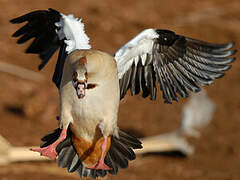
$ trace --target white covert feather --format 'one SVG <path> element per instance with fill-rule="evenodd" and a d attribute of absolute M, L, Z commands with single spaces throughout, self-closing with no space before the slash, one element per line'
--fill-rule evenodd
<path fill-rule="evenodd" d="M 63 39 L 65 36 L 67 40 L 63 41 L 67 44 L 66 50 L 68 54 L 77 49 L 90 49 L 91 47 L 89 44 L 89 38 L 86 34 L 84 30 L 84 25 L 81 21 L 81 19 L 79 20 L 72 15 L 67 15 L 61 14 L 62 18 L 60 21 L 61 22 L 56 23 L 56 26 L 61 27 L 59 31 L 57 32 L 60 39 Z"/>
<path fill-rule="evenodd" d="M 124 74 L 132 65 L 135 61 L 135 64 L 136 66 L 139 60 L 139 57 L 141 57 L 143 66 L 145 64 L 147 52 L 149 54 L 151 54 L 154 41 L 153 40 L 159 36 L 155 31 L 154 29 L 147 29 L 138 34 L 138 35 L 123 46 L 115 53 L 115 58 L 117 62 L 118 72 L 118 76 L 120 80 Z"/>
<path fill-rule="evenodd" d="M 143 67 L 144 66 L 146 62 L 147 56 L 146 52 L 145 55 L 144 53 L 141 57 Z"/>

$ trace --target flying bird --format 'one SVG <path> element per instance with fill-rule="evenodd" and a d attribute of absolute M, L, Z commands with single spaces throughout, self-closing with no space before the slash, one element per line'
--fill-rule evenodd
<path fill-rule="evenodd" d="M 172 103 L 172 101 L 178 101 L 179 97 L 187 98 L 190 91 L 199 92 L 202 86 L 211 84 L 214 80 L 223 76 L 235 59 L 236 50 L 232 50 L 234 43 L 218 44 L 213 44 L 197 40 L 176 34 L 172 31 L 160 29 L 146 29 L 124 45 L 113 55 L 97 50 L 90 49 L 89 39 L 84 30 L 84 23 L 72 15 L 65 15 L 53 9 L 37 10 L 11 20 L 10 22 L 15 24 L 28 22 L 14 33 L 12 37 L 20 37 L 16 43 L 21 44 L 34 38 L 25 53 L 40 54 L 41 63 L 39 67 L 39 71 L 46 65 L 56 51 L 60 48 L 54 74 L 52 79 L 59 90 L 60 96 L 60 107 L 59 128 L 42 138 L 43 143 L 39 149 L 32 149 L 52 159 L 57 159 L 58 165 L 72 172 L 77 171 L 80 176 L 103 177 L 108 173 L 117 174 L 119 168 L 126 168 L 129 160 L 135 159 L 134 149 L 142 148 L 141 142 L 134 137 L 118 129 L 117 122 L 117 117 L 120 100 L 124 97 L 128 90 L 134 95 L 141 93 L 144 98 L 148 97 L 152 100 L 156 100 L 157 86 L 158 81 L 163 99 L 165 103 Z"/>

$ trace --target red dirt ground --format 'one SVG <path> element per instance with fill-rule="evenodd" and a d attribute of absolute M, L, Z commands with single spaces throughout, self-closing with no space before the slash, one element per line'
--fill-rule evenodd
<path fill-rule="evenodd" d="M 36 55 L 27 55 L 23 53 L 27 45 L 19 46 L 15 44 L 16 40 L 10 36 L 19 26 L 8 24 L 10 19 L 36 9 L 54 8 L 66 14 L 72 13 L 76 16 L 82 17 L 93 48 L 103 50 L 110 53 L 114 53 L 121 46 L 143 29 L 152 27 L 164 29 L 170 29 L 180 34 L 195 38 L 217 43 L 223 43 L 231 41 L 236 41 L 236 48 L 239 49 L 240 35 L 240 0 L 184 0 L 180 1 L 174 0 L 127 0 L 117 1 L 107 0 L 103 1 L 95 0 L 82 1 L 78 0 L 67 1 L 61 0 L 43 0 L 39 1 L 25 0 L 0 0 L 0 60 L 36 71 L 39 60 Z M 196 149 L 193 156 L 186 158 L 167 157 L 158 155 L 138 156 L 136 160 L 130 164 L 129 169 L 121 170 L 117 176 L 109 176 L 104 179 L 118 180 L 122 179 L 141 180 L 163 180 L 167 179 L 190 180 L 196 179 L 207 180 L 240 180 L 240 141 L 240 120 L 239 116 L 240 100 L 239 92 L 240 88 L 240 64 L 238 59 L 231 69 L 223 79 L 218 80 L 211 86 L 206 88 L 211 99 L 215 101 L 217 109 L 211 124 L 203 130 L 201 138 L 193 141 Z M 53 60 L 41 73 L 46 79 L 41 82 L 29 81 L 0 71 L 0 123 L 0 134 L 7 138 L 12 145 L 19 146 L 27 146 L 38 145 L 42 136 L 57 126 L 56 116 L 58 112 L 58 95 L 57 90 L 51 80 L 55 62 Z M 147 136 L 168 132 L 177 128 L 180 124 L 181 108 L 185 100 L 169 105 L 164 104 L 159 94 L 157 101 L 144 100 L 140 96 L 134 97 L 127 96 L 120 106 L 119 121 L 120 128 L 133 130 Z M 57 168 L 55 162 L 45 162 L 43 163 L 16 163 L 0 167 L 0 180 L 54 180 L 79 179 L 76 174 L 67 174 L 64 169 Z M 236 57 L 239 59 L 239 52 Z"/>

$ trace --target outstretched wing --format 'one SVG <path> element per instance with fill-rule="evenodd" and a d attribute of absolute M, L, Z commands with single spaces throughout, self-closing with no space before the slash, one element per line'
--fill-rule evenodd
<path fill-rule="evenodd" d="M 201 90 L 200 86 L 212 84 L 214 80 L 223 76 L 225 71 L 229 69 L 235 58 L 230 56 L 235 54 L 237 50 L 231 50 L 233 43 L 221 44 L 212 44 L 178 35 L 173 32 L 168 30 L 152 29 L 146 29 L 126 44 L 115 53 L 115 58 L 117 62 L 118 70 L 118 74 L 120 81 L 120 86 L 121 98 L 124 97 L 128 89 L 130 89 L 132 95 L 139 94 L 141 90 L 143 98 L 150 96 L 151 101 L 152 100 L 156 99 L 156 79 L 160 85 L 160 89 L 165 103 L 172 103 L 172 100 L 178 101 L 178 95 L 184 98 L 190 96 L 188 91 L 197 92 Z"/>
<path fill-rule="evenodd" d="M 84 26 L 81 20 L 76 19 L 71 15 L 67 16 L 55 10 L 50 8 L 49 10 L 37 10 L 11 20 L 10 21 L 11 23 L 16 24 L 27 22 L 24 26 L 17 30 L 12 36 L 15 37 L 20 37 L 17 42 L 19 44 L 25 43 L 27 41 L 33 38 L 35 38 L 30 45 L 26 50 L 26 53 L 40 54 L 39 55 L 42 61 L 38 68 L 41 70 L 45 66 L 56 51 L 60 47 L 58 58 L 53 78 L 53 81 L 59 89 L 63 70 L 63 68 L 66 56 L 71 52 L 76 49 L 89 49 L 92 47 L 88 44 L 89 40 L 84 31 Z"/>

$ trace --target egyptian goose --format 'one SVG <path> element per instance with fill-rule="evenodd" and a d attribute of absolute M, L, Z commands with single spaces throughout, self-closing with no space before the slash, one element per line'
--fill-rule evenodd
<path fill-rule="evenodd" d="M 59 128 L 42 138 L 44 142 L 39 149 L 31 149 L 39 152 L 43 155 L 57 160 L 59 166 L 65 168 L 70 172 L 77 171 L 80 176 L 103 177 L 108 173 L 117 174 L 118 168 L 126 168 L 129 160 L 135 159 L 134 148 L 141 148 L 141 142 L 135 138 L 119 130 L 117 126 L 117 118 L 119 103 L 129 89 L 132 95 L 137 95 L 141 91 L 144 98 L 149 96 L 151 100 L 156 100 L 156 80 L 160 84 L 160 88 L 165 103 L 171 103 L 178 100 L 179 95 L 184 98 L 189 97 L 189 91 L 200 92 L 200 86 L 209 85 L 216 79 L 222 77 L 225 71 L 231 67 L 231 63 L 235 60 L 233 56 L 237 50 L 231 50 L 233 43 L 221 44 L 212 44 L 182 36 L 168 30 L 154 29 L 147 29 L 143 31 L 118 50 L 113 56 L 101 51 L 91 49 L 88 36 L 84 33 L 84 24 L 72 15 L 65 15 L 53 9 L 47 10 L 37 10 L 11 20 L 13 24 L 27 22 L 25 25 L 14 33 L 12 37 L 20 37 L 16 43 L 21 44 L 31 39 L 35 38 L 25 52 L 39 54 L 42 61 L 38 69 L 41 69 L 45 66 L 56 50 L 60 47 L 58 59 L 53 77 L 53 81 L 59 89 L 60 95 L 60 109 Z"/>

